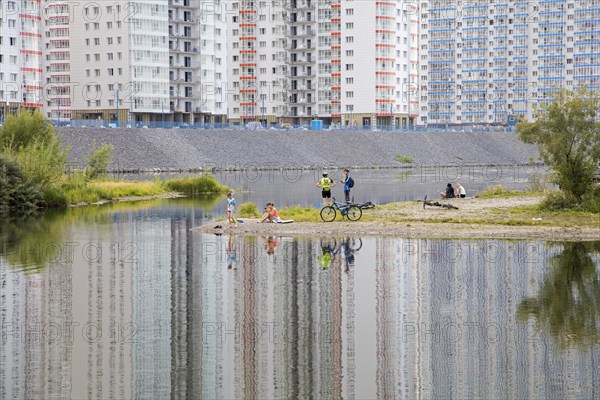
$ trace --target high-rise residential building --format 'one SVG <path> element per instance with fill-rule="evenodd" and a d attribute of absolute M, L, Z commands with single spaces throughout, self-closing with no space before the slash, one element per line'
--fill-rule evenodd
<path fill-rule="evenodd" d="M 16 1 L 0 2 L 2 14 L 0 18 L 0 116 L 2 122 L 8 113 L 14 113 L 22 103 L 23 98 L 22 96 L 23 82 L 21 66 L 23 42 L 21 39 L 21 20 L 18 7 Z"/>
<path fill-rule="evenodd" d="M 413 30 L 413 22 L 403 2 L 358 2 L 293 0 L 282 6 L 279 2 L 253 1 L 233 1 L 232 8 L 235 12 L 228 14 L 229 73 L 228 82 L 233 92 L 233 100 L 229 104 L 229 118 L 234 121 L 261 120 L 270 123 L 306 124 L 317 117 L 327 124 L 389 125 L 408 124 L 409 100 L 404 94 L 411 81 L 415 82 L 418 78 L 417 64 L 418 36 Z"/>
<path fill-rule="evenodd" d="M 226 113 L 225 102 L 221 98 L 221 86 L 225 76 L 226 50 L 224 21 L 221 17 L 220 1 L 209 6 L 199 0 L 155 0 L 151 1 L 117 0 L 110 4 L 91 2 L 76 4 L 47 1 L 43 6 L 44 55 L 43 103 L 45 116 L 54 120 L 64 119 L 112 121 L 114 125 L 140 125 L 168 123 L 222 122 Z"/>
<path fill-rule="evenodd" d="M 505 124 L 512 116 L 523 116 L 532 120 L 538 106 L 551 100 L 553 91 L 563 88 L 572 89 L 585 86 L 595 89 L 600 88 L 600 64 L 598 35 L 600 31 L 600 3 L 596 0 L 547 0 L 534 3 L 525 1 L 492 1 L 480 3 L 461 1 L 450 3 L 440 0 L 421 2 L 421 78 L 420 93 L 422 109 L 419 124 Z"/>
<path fill-rule="evenodd" d="M 70 29 L 71 17 L 69 5 L 61 1 L 47 1 L 42 11 L 42 20 L 44 25 L 43 50 L 43 77 L 41 94 L 47 117 L 58 122 L 71 119 L 71 99 L 75 93 L 72 87 L 71 74 Z"/>

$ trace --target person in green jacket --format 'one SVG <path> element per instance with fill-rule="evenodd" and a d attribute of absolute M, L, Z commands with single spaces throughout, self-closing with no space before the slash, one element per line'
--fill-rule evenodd
<path fill-rule="evenodd" d="M 331 188 L 336 185 L 334 181 L 328 177 L 328 173 L 324 172 L 321 179 L 316 184 L 316 186 L 321 188 L 322 192 L 322 196 L 323 206 L 325 206 L 331 203 Z"/>

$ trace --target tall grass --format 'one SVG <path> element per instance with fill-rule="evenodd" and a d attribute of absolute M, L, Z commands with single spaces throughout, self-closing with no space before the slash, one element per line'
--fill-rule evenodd
<path fill-rule="evenodd" d="M 246 202 L 241 205 L 239 209 L 238 215 L 239 217 L 248 218 L 257 218 L 263 215 L 260 213 L 255 203 L 251 202 Z"/>
<path fill-rule="evenodd" d="M 188 195 L 207 194 L 212 194 L 225 193 L 231 190 L 231 188 L 225 185 L 220 184 L 213 176 L 203 175 L 203 176 L 172 179 L 164 182 L 164 186 L 168 190 Z"/>

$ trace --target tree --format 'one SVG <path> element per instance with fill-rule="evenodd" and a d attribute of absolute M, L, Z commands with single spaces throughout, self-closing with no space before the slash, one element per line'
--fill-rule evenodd
<path fill-rule="evenodd" d="M 105 144 L 100 146 L 96 148 L 95 141 L 93 145 L 95 149 L 88 155 L 85 170 L 85 174 L 88 179 L 95 179 L 104 176 L 108 172 L 108 168 L 113 155 L 114 146 Z"/>
<path fill-rule="evenodd" d="M 593 177 L 596 169 L 600 162 L 600 98 L 597 92 L 586 89 L 580 89 L 576 91 L 561 90 L 554 93 L 553 101 L 542 108 L 535 122 L 521 121 L 517 126 L 517 131 L 522 141 L 537 145 L 541 158 L 554 173 L 553 180 L 558 186 L 580 204 L 585 195 L 593 191 Z"/>
<path fill-rule="evenodd" d="M 55 138 L 53 127 L 47 122 L 37 108 L 32 114 L 28 109 L 24 109 L 15 115 L 8 115 L 3 125 L 0 129 L 0 150 L 8 151 L 9 150 L 18 151 L 34 142 L 40 142 L 44 143 Z"/>
<path fill-rule="evenodd" d="M 597 345 L 600 340 L 600 279 L 594 259 L 594 255 L 600 254 L 600 242 L 565 242 L 562 251 L 552 257 L 549 261 L 551 268 L 544 280 L 536 296 L 524 299 L 519 305 L 517 311 L 517 320 L 525 324 L 532 316 L 537 324 L 540 331 L 549 333 L 561 348 L 567 348 L 573 346 L 589 347 Z"/>

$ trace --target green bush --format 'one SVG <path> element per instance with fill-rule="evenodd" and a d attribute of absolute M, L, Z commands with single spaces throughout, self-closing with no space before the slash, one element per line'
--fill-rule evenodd
<path fill-rule="evenodd" d="M 581 211 L 595 213 L 600 213 L 600 185 L 596 185 L 596 187 L 591 191 L 585 194 L 580 201 L 573 195 L 565 191 L 553 191 L 549 193 L 539 206 L 542 211 L 565 211 L 569 210 L 576 211 Z"/>
<path fill-rule="evenodd" d="M 47 123 L 41 113 L 37 109 L 33 114 L 28 110 L 23 109 L 17 115 L 8 115 L 3 125 L 0 129 L 0 149 L 6 150 L 19 151 L 34 142 L 45 142 L 55 137 L 53 127 Z"/>
<path fill-rule="evenodd" d="M 186 178 L 172 179 L 164 182 L 165 187 L 169 190 L 189 195 L 217 193 L 225 193 L 231 190 L 228 186 L 221 185 L 213 176 L 205 175 L 206 176 L 190 177 Z"/>
<path fill-rule="evenodd" d="M 42 203 L 43 197 L 41 189 L 39 185 L 24 181 L 20 167 L 12 161 L 0 156 L 0 214 L 18 214 L 20 215 L 28 213 L 38 208 Z"/>
<path fill-rule="evenodd" d="M 101 177 L 107 174 L 109 165 L 111 161 L 114 148 L 114 145 L 102 145 L 91 152 L 88 156 L 86 163 L 85 171 L 85 175 L 87 179 L 96 179 Z"/>
<path fill-rule="evenodd" d="M 68 149 L 63 148 L 59 137 L 55 136 L 45 141 L 35 141 L 27 145 L 14 155 L 14 158 L 20 166 L 22 170 L 24 180 L 41 185 L 44 187 L 59 180 L 63 177 L 66 167 Z"/>
<path fill-rule="evenodd" d="M 241 217 L 248 218 L 254 218 L 262 216 L 262 215 L 259 211 L 255 203 L 249 202 L 245 203 L 243 203 L 240 207 L 238 215 Z"/>
<path fill-rule="evenodd" d="M 398 154 L 395 158 L 395 161 L 397 161 L 401 163 L 414 163 L 414 159 L 412 157 Z"/>
<path fill-rule="evenodd" d="M 67 197 L 64 191 L 60 188 L 59 188 L 52 185 L 45 188 L 43 192 L 43 203 L 44 207 L 49 208 L 64 208 L 68 206 L 69 202 Z"/>

